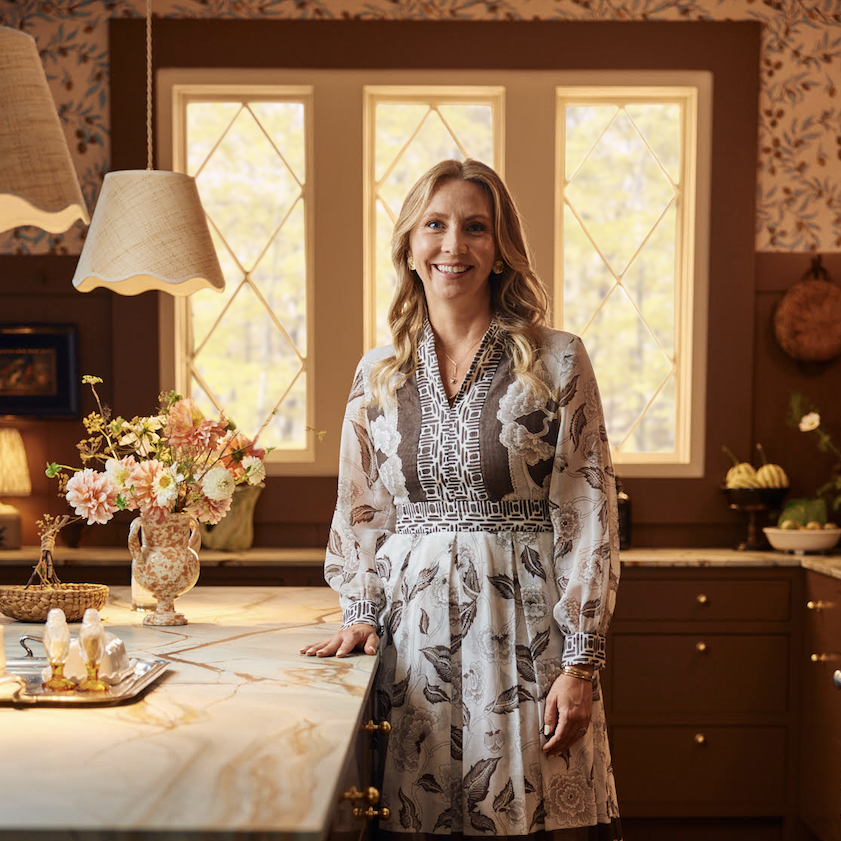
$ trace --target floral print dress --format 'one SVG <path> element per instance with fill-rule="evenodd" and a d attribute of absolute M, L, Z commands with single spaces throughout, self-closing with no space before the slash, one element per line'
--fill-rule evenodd
<path fill-rule="evenodd" d="M 338 500 L 330 532 L 325 571 L 327 582 L 340 593 L 344 626 L 367 621 L 381 630 L 380 663 L 375 685 L 376 713 L 392 722 L 382 762 L 382 802 L 392 814 L 379 828 L 407 840 L 412 836 L 550 836 L 557 839 L 618 839 L 621 834 L 601 692 L 595 681 L 592 725 L 567 753 L 549 758 L 541 751 L 544 701 L 563 664 L 604 665 L 606 630 L 613 611 L 619 575 L 615 484 L 597 386 L 586 350 L 575 335 L 546 329 L 536 372 L 549 384 L 554 398 L 537 400 L 514 377 L 504 332 L 493 321 L 452 404 L 448 400 L 439 374 L 432 330 L 427 321 L 419 343 L 417 372 L 398 389 L 395 407 L 373 407 L 368 383 L 372 364 L 394 352 L 388 347 L 368 352 L 357 369 L 343 425 Z"/>

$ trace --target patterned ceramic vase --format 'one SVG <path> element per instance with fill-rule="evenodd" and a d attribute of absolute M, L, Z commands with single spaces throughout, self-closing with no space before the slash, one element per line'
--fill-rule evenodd
<path fill-rule="evenodd" d="M 132 556 L 132 574 L 140 584 L 152 592 L 158 603 L 155 611 L 146 615 L 143 622 L 148 625 L 187 625 L 187 618 L 174 610 L 174 600 L 194 587 L 199 577 L 200 567 L 197 551 L 200 541 L 197 521 L 190 513 L 169 514 L 162 523 L 156 523 L 141 516 L 132 521 L 129 533 L 128 546 Z"/>

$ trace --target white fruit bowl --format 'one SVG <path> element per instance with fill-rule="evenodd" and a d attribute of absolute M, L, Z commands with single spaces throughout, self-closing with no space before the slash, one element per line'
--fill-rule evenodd
<path fill-rule="evenodd" d="M 841 534 L 841 528 L 829 529 L 786 529 L 766 527 L 763 530 L 769 542 L 774 549 L 800 554 L 830 550 L 837 544 Z"/>

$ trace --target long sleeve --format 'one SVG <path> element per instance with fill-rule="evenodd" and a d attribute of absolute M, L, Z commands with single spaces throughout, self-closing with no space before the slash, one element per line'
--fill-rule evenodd
<path fill-rule="evenodd" d="M 341 440 L 337 502 L 331 525 L 325 563 L 325 580 L 339 594 L 343 617 L 343 627 L 362 622 L 377 626 L 379 615 L 384 605 L 383 584 L 376 567 L 376 552 L 395 527 L 395 508 L 393 499 L 381 480 L 368 424 L 365 376 L 369 363 L 363 358 L 357 369 L 344 417 Z"/>
<path fill-rule="evenodd" d="M 613 613 L 620 572 L 617 510 L 615 480 L 598 389 L 590 360 L 580 338 L 570 336 L 571 340 L 562 351 L 564 375 L 561 379 L 558 410 L 560 426 L 549 494 L 549 502 L 554 535 L 553 567 L 562 597 L 554 609 L 554 616 L 565 635 L 563 657 L 564 664 L 588 664 L 600 669 L 605 664 L 605 635 Z"/>

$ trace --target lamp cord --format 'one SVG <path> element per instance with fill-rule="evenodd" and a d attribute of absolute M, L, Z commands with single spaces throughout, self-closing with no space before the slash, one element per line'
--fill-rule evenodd
<path fill-rule="evenodd" d="M 152 12 L 152 0 L 147 0 L 146 5 L 146 119 L 147 145 L 147 170 L 153 170 L 152 124 Z"/>

